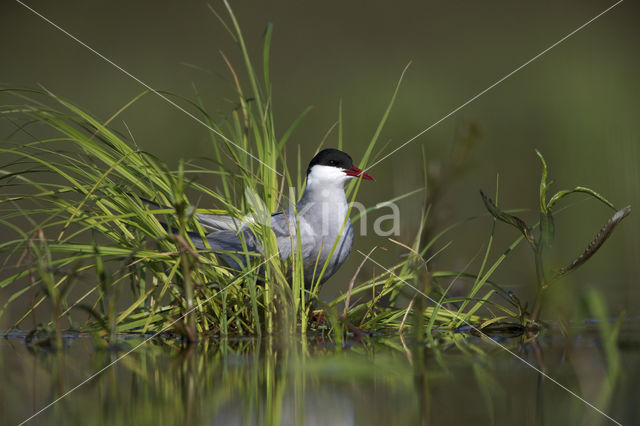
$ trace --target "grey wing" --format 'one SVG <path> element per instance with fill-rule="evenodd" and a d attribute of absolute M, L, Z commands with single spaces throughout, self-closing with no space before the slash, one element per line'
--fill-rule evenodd
<path fill-rule="evenodd" d="M 354 234 L 353 228 L 350 220 L 348 220 L 344 235 L 339 242 L 334 253 L 334 257 L 336 258 L 334 273 L 341 266 L 349 255 L 352 247 L 353 246 Z"/>
<path fill-rule="evenodd" d="M 289 218 L 288 212 L 282 211 L 271 215 L 271 228 L 276 237 L 280 256 L 283 261 L 291 255 L 292 249 L 292 243 L 295 244 L 296 227 L 295 222 L 295 218 Z"/>
<path fill-rule="evenodd" d="M 299 227 L 297 224 L 295 214 L 289 210 L 272 215 L 271 222 L 271 227 L 277 239 L 281 259 L 285 260 L 290 257 L 298 241 L 297 232 L 300 232 L 301 253 L 305 264 L 314 264 L 319 260 L 325 262 L 321 255 L 318 259 L 319 249 L 323 242 L 322 236 L 318 236 L 312 225 L 302 218 L 298 218 L 300 222 Z M 329 247 L 334 243 L 331 240 Z"/>
<path fill-rule="evenodd" d="M 320 285 L 328 280 L 332 275 L 336 273 L 341 266 L 345 261 L 350 253 L 352 247 L 354 234 L 350 221 L 348 221 L 343 234 L 338 241 L 325 270 L 320 280 Z M 305 280 L 310 283 L 317 278 L 325 264 L 333 247 L 335 240 L 331 241 L 323 241 L 323 246 L 322 253 L 319 259 L 310 259 L 308 266 L 305 270 Z"/>
<path fill-rule="evenodd" d="M 241 269 L 246 263 L 247 258 L 246 253 L 254 254 L 263 254 L 263 248 L 249 228 L 246 227 L 241 230 L 240 236 L 234 231 L 219 231 L 208 234 L 206 238 L 209 247 L 206 246 L 200 237 L 196 235 L 191 235 L 191 239 L 198 250 L 211 248 L 219 257 L 220 256 L 227 265 L 235 269 Z"/>
<path fill-rule="evenodd" d="M 238 219 L 231 216 L 225 215 L 218 215 L 197 213 L 196 216 L 197 221 L 206 229 L 210 231 L 239 231 L 243 226 L 242 222 Z"/>
<path fill-rule="evenodd" d="M 246 257 L 244 255 L 245 250 L 250 253 L 264 254 L 263 248 L 251 230 L 237 219 L 229 216 L 197 214 L 198 221 L 206 228 L 216 230 L 206 236 L 207 241 L 212 250 L 218 253 L 221 258 L 230 266 L 236 268 L 245 264 Z M 295 224 L 289 225 L 287 215 L 283 212 L 271 214 L 271 227 L 276 237 L 280 256 L 283 260 L 289 257 L 291 250 L 291 236 L 289 228 L 295 233 Z M 192 234 L 191 238 L 196 248 L 201 249 L 207 248 L 199 236 Z M 240 235 L 244 240 L 244 246 L 242 241 Z"/>

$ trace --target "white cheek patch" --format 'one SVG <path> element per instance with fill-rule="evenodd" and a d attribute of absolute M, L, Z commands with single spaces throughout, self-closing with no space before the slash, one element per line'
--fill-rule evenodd
<path fill-rule="evenodd" d="M 342 184 L 351 177 L 346 175 L 342 169 L 336 167 L 320 165 L 316 165 L 312 167 L 307 179 L 307 185 L 313 185 L 317 184 L 324 185 L 329 185 Z"/>

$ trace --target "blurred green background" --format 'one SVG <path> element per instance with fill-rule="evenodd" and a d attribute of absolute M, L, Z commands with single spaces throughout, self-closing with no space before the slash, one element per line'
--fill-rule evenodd
<path fill-rule="evenodd" d="M 299 145 L 305 164 L 337 118 L 340 99 L 343 104 L 345 150 L 358 161 L 372 135 L 404 66 L 412 61 L 376 153 L 383 156 L 614 3 L 601 1 L 537 2 L 319 2 L 232 2 L 256 65 L 260 64 L 264 29 L 268 21 L 274 24 L 271 67 L 275 121 L 281 132 L 309 105 L 314 107 L 290 139 L 286 152 L 293 168 Z M 478 189 L 493 195 L 499 173 L 501 207 L 531 209 L 522 215 L 530 224 L 537 220 L 540 166 L 533 149 L 539 148 L 546 157 L 556 191 L 580 185 L 592 187 L 620 208 L 629 203 L 635 208 L 640 198 L 640 108 L 638 4 L 626 1 L 369 171 L 378 179 L 361 187 L 358 200 L 370 206 L 423 186 L 423 150 L 431 167 L 448 164 L 456 140 L 470 121 L 482 129 L 463 174 L 454 182 L 430 214 L 437 231 L 458 220 L 485 213 Z M 233 82 L 219 51 L 224 52 L 239 71 L 243 68 L 235 44 L 204 2 L 135 1 L 82 1 L 50 2 L 39 0 L 27 4 L 154 88 L 193 98 L 195 86 L 210 113 L 222 119 L 235 107 Z M 0 84 L 6 87 L 45 87 L 105 120 L 144 88 L 140 85 L 14 1 L 0 4 Z M 593 259 L 555 288 L 543 319 L 571 318 L 579 312 L 579 295 L 588 285 L 605 292 L 611 313 L 639 314 L 640 224 L 637 211 L 632 213 Z M 138 145 L 175 167 L 178 159 L 213 156 L 207 129 L 154 95 L 147 95 L 122 115 Z M 565 265 L 583 250 L 612 212 L 594 201 L 575 194 L 568 202 L 572 206 L 556 218 L 557 237 L 548 267 Z M 486 245 L 492 221 L 485 217 L 456 228 L 439 242 L 439 247 L 454 241 L 434 262 L 436 269 L 461 269 Z M 512 253 L 493 278 L 514 290 L 523 301 L 531 299 L 536 280 L 530 249 L 522 245 Z M 401 210 L 401 242 L 410 243 L 415 236 L 425 197 L 418 194 L 399 203 Z M 359 237 L 354 248 L 367 251 L 374 245 L 385 246 L 373 258 L 389 266 L 404 252 L 383 237 Z M 355 251 L 340 273 L 322 288 L 327 297 L 345 290 L 347 282 L 362 259 Z M 515 230 L 499 224 L 492 261 L 518 236 Z M 326 147 L 338 144 L 336 131 L 327 137 Z M 384 209 L 369 216 L 369 234 L 375 218 L 389 211 Z M 468 270 L 477 272 L 480 258 Z M 224 15 L 221 2 L 212 5 Z M 10 129 L 1 123 L 3 137 Z M 361 273 L 373 273 L 370 264 Z"/>

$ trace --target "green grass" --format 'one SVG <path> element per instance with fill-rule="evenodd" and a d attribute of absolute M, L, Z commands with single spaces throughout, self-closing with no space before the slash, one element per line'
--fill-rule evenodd
<path fill-rule="evenodd" d="M 151 153 L 141 151 L 128 135 L 117 132 L 111 126 L 121 113 L 150 92 L 142 92 L 107 120 L 100 120 L 63 98 L 46 90 L 3 90 L 3 96 L 11 100 L 0 107 L 0 115 L 17 128 L 2 143 L 0 219 L 10 237 L 0 248 L 7 255 L 3 264 L 7 277 L 0 281 L 0 288 L 10 295 L 0 310 L 2 316 L 10 305 L 26 306 L 23 314 L 11 324 L 21 328 L 37 309 L 50 310 L 52 318 L 36 328 L 59 346 L 61 330 L 72 328 L 91 330 L 114 339 L 119 332 L 178 332 L 193 341 L 203 335 L 245 336 L 315 332 L 331 334 L 339 341 L 346 331 L 397 332 L 412 328 L 420 338 L 437 330 L 454 330 L 468 324 L 481 328 L 503 322 L 529 323 L 528 311 L 490 279 L 511 250 L 525 238 L 520 238 L 493 262 L 489 262 L 496 220 L 510 221 L 512 217 L 485 199 L 495 219 L 479 272 L 431 271 L 425 259 L 449 228 L 426 240 L 427 213 L 420 220 L 420 232 L 402 260 L 357 285 L 355 276 L 343 295 L 325 303 L 318 296 L 318 284 L 305 289 L 300 251 L 284 262 L 279 259 L 275 237 L 267 225 L 251 224 L 264 249 L 264 257 L 240 253 L 248 266 L 242 271 L 229 270 L 210 250 L 195 251 L 186 232 L 205 232 L 195 219 L 195 213 L 227 214 L 239 218 L 256 211 L 250 195 L 255 193 L 270 212 L 290 204 L 283 189 L 294 186 L 302 194 L 305 169 L 298 154 L 296 173 L 289 169 L 285 152 L 295 128 L 308 110 L 283 131 L 277 132 L 269 79 L 271 25 L 265 32 L 261 73 L 253 65 L 237 20 L 229 7 L 227 20 L 216 14 L 241 49 L 246 85 L 241 84 L 238 71 L 227 61 L 237 95 L 237 105 L 224 120 L 214 120 L 199 99 L 187 102 L 210 128 L 212 167 L 182 161 L 174 171 Z M 376 150 L 377 142 L 397 96 L 404 70 L 358 166 L 364 169 Z M 466 297 L 450 298 L 446 282 L 461 279 L 473 282 Z M 216 175 L 217 188 L 206 187 L 192 177 L 205 173 Z M 359 179 L 347 188 L 348 198 L 355 199 L 360 185 Z M 140 198 L 152 200 L 170 208 L 150 209 Z M 338 148 L 342 147 L 342 115 L 339 107 Z M 317 265 L 318 283 L 327 265 Z M 196 208 L 196 204 L 218 206 L 209 210 Z M 160 221 L 178 232 L 167 234 Z M 544 206 L 550 211 L 560 194 Z M 31 138 L 29 143 L 15 143 L 16 138 Z M 321 313 L 329 323 L 316 320 Z M 440 304 L 428 303 L 426 295 Z"/>
<path fill-rule="evenodd" d="M 536 299 L 531 310 L 530 320 L 535 321 L 539 319 L 542 306 L 543 296 L 549 287 L 564 276 L 581 266 L 594 255 L 609 237 L 617 226 L 631 211 L 631 206 L 627 206 L 622 209 L 617 210 L 612 203 L 591 188 L 577 186 L 573 189 L 558 191 L 548 199 L 547 192 L 554 181 L 548 181 L 548 169 L 546 161 L 540 151 L 535 151 L 541 162 L 542 168 L 539 195 L 540 206 L 539 213 L 540 221 L 533 226 L 529 226 L 519 217 L 502 211 L 481 191 L 481 196 L 489 213 L 496 219 L 514 227 L 522 233 L 522 238 L 528 242 L 533 251 L 537 283 L 537 292 Z M 554 215 L 557 209 L 555 204 L 567 196 L 576 193 L 586 195 L 599 201 L 613 210 L 614 214 L 601 229 L 584 251 L 566 266 L 547 271 L 544 266 L 544 251 L 552 245 L 555 238 L 555 232 Z M 538 233 L 534 234 L 534 228 L 538 228 Z"/>

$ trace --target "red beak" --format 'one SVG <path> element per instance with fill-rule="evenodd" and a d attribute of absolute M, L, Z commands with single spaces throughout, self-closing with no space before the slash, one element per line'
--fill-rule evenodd
<path fill-rule="evenodd" d="M 356 167 L 354 166 L 350 169 L 344 170 L 344 173 L 350 176 L 352 176 L 360 178 L 366 180 L 370 180 L 374 181 L 375 179 L 371 175 L 366 172 L 364 172 Z"/>

